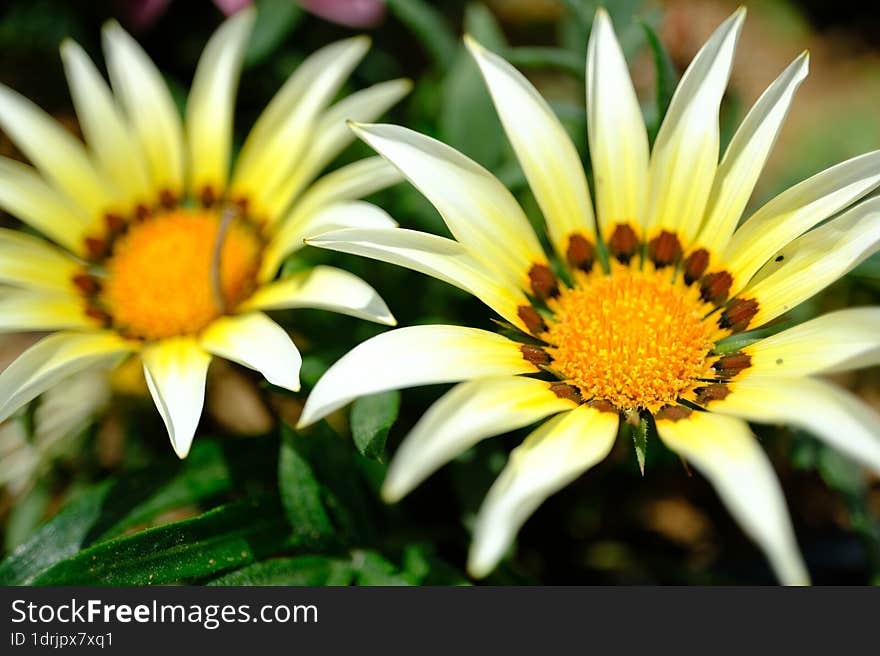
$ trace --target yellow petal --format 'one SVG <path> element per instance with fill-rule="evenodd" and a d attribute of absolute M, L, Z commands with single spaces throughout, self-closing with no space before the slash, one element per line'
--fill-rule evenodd
<path fill-rule="evenodd" d="M 241 310 L 269 310 L 303 308 L 323 309 L 387 325 L 396 325 L 396 321 L 386 305 L 375 289 L 354 274 L 332 267 L 320 265 L 308 270 L 282 279 L 259 288 L 242 306 Z"/>
<path fill-rule="evenodd" d="M 271 193 L 284 176 L 288 175 L 310 141 L 318 117 L 368 49 L 371 41 L 366 37 L 360 36 L 333 43 L 320 49 L 306 59 L 282 87 L 261 115 L 242 147 L 234 172 L 232 187 L 233 194 L 246 197 L 256 196 L 261 205 L 268 198 L 260 198 L 262 192 Z"/>
<path fill-rule="evenodd" d="M 182 459 L 187 456 L 200 419 L 204 402 L 206 376 L 211 357 L 199 345 L 196 339 L 189 337 L 177 337 L 158 342 L 145 348 L 142 353 L 145 377 L 152 396 L 166 426 L 175 453 Z"/>
<path fill-rule="evenodd" d="M 580 157 L 571 139 L 549 105 L 529 81 L 505 60 L 484 48 L 467 35 L 464 41 L 479 66 L 491 94 L 499 116 L 546 221 L 550 238 L 558 254 L 565 259 L 570 237 L 574 234 L 584 234 L 595 239 L 595 221 L 585 174 Z"/>
<path fill-rule="evenodd" d="M 407 178 L 435 207 L 456 239 L 490 270 L 496 270 L 512 284 L 522 286 L 528 284 L 528 272 L 534 264 L 546 261 L 539 243 L 524 213 L 510 192 L 490 173 L 478 164 L 445 144 L 408 129 L 392 125 L 358 125 L 353 128 L 359 136 L 401 171 Z"/>
<path fill-rule="evenodd" d="M 759 326 L 790 310 L 840 278 L 880 248 L 880 198 L 871 198 L 835 219 L 803 235 L 775 254 L 764 268 L 759 271 L 754 282 L 742 294 L 743 298 L 757 298 L 759 305 L 750 325 Z"/>
<path fill-rule="evenodd" d="M 211 324 L 202 334 L 200 338 L 201 347 L 211 354 L 236 362 L 259 372 L 272 384 L 294 391 L 299 391 L 299 375 L 302 359 L 298 350 L 284 329 L 260 312 L 252 312 L 244 315 L 222 317 Z"/>
<path fill-rule="evenodd" d="M 61 54 L 80 126 L 104 177 L 112 182 L 120 191 L 130 207 L 152 201 L 149 175 L 141 148 L 116 103 L 108 86 L 89 57 L 79 45 L 69 39 L 61 45 Z"/>
<path fill-rule="evenodd" d="M 388 502 L 397 502 L 437 469 L 481 440 L 527 426 L 552 414 L 574 409 L 576 405 L 573 401 L 561 398 L 551 390 L 551 383 L 521 376 L 480 379 L 459 384 L 433 404 L 404 440 L 391 462 L 382 489 L 382 496 Z"/>
<path fill-rule="evenodd" d="M 402 229 L 348 229 L 324 233 L 307 240 L 309 245 L 372 258 L 424 273 L 460 288 L 474 295 L 507 320 L 521 328 L 526 329 L 518 314 L 519 306 L 529 306 L 529 301 L 518 287 L 506 283 L 487 269 L 461 245 L 453 240 L 422 232 Z"/>
<path fill-rule="evenodd" d="M 676 89 L 654 144 L 648 176 L 648 197 L 644 223 L 649 240 L 664 230 L 679 234 L 687 246 L 692 241 L 701 222 L 717 166 L 719 150 L 719 108 L 731 71 L 736 45 L 745 15 L 745 9 L 740 9 L 718 27 L 693 60 Z"/>
<path fill-rule="evenodd" d="M 26 351 L 0 374 L 0 422 L 4 421 L 20 408 L 54 385 L 74 374 L 96 366 L 112 364 L 137 347 L 111 332 L 93 333 L 57 333 L 44 338 Z"/>
<path fill-rule="evenodd" d="M 485 377 L 534 373 L 539 369 L 523 358 L 519 344 L 498 334 L 473 328 L 443 325 L 424 325 L 391 330 L 372 338 L 354 348 L 328 369 L 312 390 L 301 415 L 299 426 L 304 427 L 314 423 L 358 397 L 384 391 L 429 384 L 454 382 Z"/>
<path fill-rule="evenodd" d="M 694 412 L 688 418 L 677 421 L 657 420 L 657 427 L 660 437 L 666 445 L 696 467 L 709 480 L 728 509 L 744 530 L 765 552 L 781 583 L 788 585 L 809 584 L 809 576 L 800 556 L 781 488 L 769 461 L 752 435 L 748 425 L 741 420 L 706 412 Z"/>
<path fill-rule="evenodd" d="M 179 198 L 183 193 L 184 161 L 182 123 L 180 115 L 160 72 L 140 45 L 113 20 L 104 25 L 102 34 L 107 65 L 114 91 L 119 99 L 136 134 L 148 162 L 154 192 L 168 191 Z"/>
<path fill-rule="evenodd" d="M 346 122 L 373 122 L 411 90 L 412 84 L 408 79 L 399 79 L 376 84 L 345 97 L 325 111 L 315 126 L 312 139 L 303 155 L 289 175 L 285 177 L 265 201 L 264 205 L 270 217 L 280 216 L 302 191 L 356 136 Z"/>
<path fill-rule="evenodd" d="M 114 200 L 114 192 L 94 168 L 82 144 L 46 113 L 26 98 L 0 84 L 0 126 L 44 176 L 80 206 L 91 219 L 102 216 L 109 203 Z"/>
<path fill-rule="evenodd" d="M 803 233 L 848 206 L 880 185 L 880 151 L 875 151 L 851 159 L 823 171 L 781 193 L 758 210 L 735 232 L 722 258 L 735 278 L 731 293 L 735 293 L 747 284 L 755 273 L 784 246 Z"/>
<path fill-rule="evenodd" d="M 0 228 L 0 282 L 26 288 L 55 292 L 74 293 L 73 278 L 82 268 L 81 264 L 68 255 L 39 238 L 16 231 Z"/>
<path fill-rule="evenodd" d="M 244 51 L 256 14 L 251 7 L 235 14 L 221 25 L 208 42 L 199 60 L 186 108 L 186 132 L 189 163 L 189 190 L 196 198 L 207 187 L 219 196 L 225 191 L 230 165 L 234 102 Z"/>
<path fill-rule="evenodd" d="M 468 569 L 472 576 L 480 578 L 488 574 L 503 556 L 521 526 L 545 499 L 573 481 L 585 471 L 605 458 L 611 450 L 617 434 L 618 416 L 616 412 L 601 412 L 587 405 L 582 406 L 549 420 L 527 437 L 521 445 L 512 451 L 508 463 L 491 488 L 480 510 L 475 524 L 473 540 L 468 560 Z"/>
<path fill-rule="evenodd" d="M 590 38 L 587 56 L 587 126 L 596 192 L 596 207 L 603 238 L 607 240 L 617 224 L 637 225 L 644 204 L 648 162 L 648 138 L 641 111 L 629 74 L 626 62 L 607 12 L 600 8 L 596 13 Z"/>

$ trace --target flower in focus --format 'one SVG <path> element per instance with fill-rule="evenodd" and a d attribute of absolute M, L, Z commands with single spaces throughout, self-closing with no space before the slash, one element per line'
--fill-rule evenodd
<path fill-rule="evenodd" d="M 311 244 L 391 262 L 435 276 L 475 295 L 511 325 L 504 335 L 470 327 L 431 325 L 395 329 L 361 344 L 328 370 L 307 400 L 300 424 L 313 423 L 359 395 L 416 385 L 464 381 L 438 400 L 407 436 L 390 466 L 382 494 L 389 502 L 400 499 L 437 468 L 482 439 L 543 421 L 516 450 L 488 494 L 476 521 L 469 563 L 472 575 L 485 576 L 504 555 L 524 521 L 544 500 L 609 454 L 622 422 L 637 437 L 657 432 L 663 443 L 704 473 L 745 531 L 762 547 L 780 580 L 788 584 L 808 582 L 779 483 L 745 421 L 793 423 L 880 472 L 880 418 L 848 392 L 813 375 L 880 363 L 880 308 L 849 309 L 829 314 L 762 339 L 755 332 L 848 272 L 880 245 L 880 197 L 852 205 L 880 184 L 880 151 L 863 155 L 828 169 L 778 195 L 737 226 L 799 84 L 807 75 L 807 53 L 797 58 L 753 105 L 719 162 L 719 106 L 728 81 L 744 11 L 738 11 L 718 28 L 694 59 L 679 84 L 652 150 L 624 58 L 606 12 L 596 13 L 587 56 L 587 119 L 596 201 L 595 218 L 586 176 L 574 145 L 548 105 L 524 77 L 501 58 L 468 39 L 509 138 L 544 217 L 553 254 L 549 259 L 515 198 L 485 169 L 442 143 L 395 125 L 357 125 L 356 132 L 403 173 L 438 209 L 455 240 L 404 229 L 345 229 L 306 239 Z"/>
<path fill-rule="evenodd" d="M 183 122 L 159 71 L 130 36 L 114 23 L 105 26 L 104 43 L 113 92 L 79 45 L 66 41 L 60 50 L 87 148 L 26 98 L 0 85 L 0 126 L 37 168 L 8 159 L 0 159 L 0 206 L 52 241 L 19 231 L 0 229 L 0 331 L 56 331 L 30 348 L 0 374 L 0 423 L 63 378 L 94 367 L 115 365 L 133 353 L 141 357 L 148 387 L 167 427 L 174 450 L 181 458 L 187 456 L 202 410 L 207 369 L 213 355 L 256 369 L 272 384 L 298 391 L 301 356 L 285 331 L 263 312 L 288 308 L 322 308 L 389 325 L 395 321 L 373 288 L 345 271 L 322 265 L 279 280 L 275 276 L 284 257 L 302 246 L 303 235 L 329 228 L 395 226 L 386 213 L 357 199 L 398 181 L 399 173 L 379 157 L 358 161 L 313 180 L 352 138 L 343 121 L 348 118 L 374 119 L 407 93 L 409 82 L 401 80 L 378 84 L 327 106 L 368 48 L 368 39 L 358 37 L 331 44 L 314 53 L 295 71 L 255 123 L 229 175 L 235 90 L 243 52 L 255 14 L 249 9 L 226 21 L 211 38 L 199 62 Z"/>

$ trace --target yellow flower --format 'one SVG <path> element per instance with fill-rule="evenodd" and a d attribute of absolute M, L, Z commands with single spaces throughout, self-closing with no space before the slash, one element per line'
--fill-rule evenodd
<path fill-rule="evenodd" d="M 520 331 L 519 339 L 459 326 L 419 326 L 390 331 L 360 345 L 334 365 L 314 388 L 302 415 L 302 426 L 316 421 L 359 395 L 415 385 L 463 381 L 430 409 L 405 440 L 391 463 L 383 492 L 389 502 L 400 499 L 438 467 L 481 439 L 548 419 L 524 440 L 489 492 L 476 522 L 468 569 L 476 576 L 486 575 L 502 557 L 522 523 L 545 499 L 610 453 L 621 420 L 654 422 L 663 442 L 707 476 L 742 527 L 762 547 L 783 583 L 807 583 L 780 486 L 745 421 L 795 423 L 880 472 L 880 419 L 851 395 L 812 375 L 880 363 L 880 307 L 835 312 L 758 341 L 745 332 L 768 323 L 838 278 L 879 247 L 880 199 L 872 199 L 815 228 L 880 185 L 880 151 L 861 156 L 824 171 L 782 193 L 737 226 L 797 87 L 807 74 L 807 54 L 798 57 L 764 93 L 744 119 L 719 164 L 719 106 L 726 86 L 744 13 L 739 10 L 718 28 L 694 59 L 679 84 L 652 151 L 623 55 L 606 12 L 596 14 L 587 57 L 588 138 L 595 181 L 596 219 L 584 170 L 575 147 L 550 108 L 526 79 L 501 58 L 467 39 L 545 221 L 555 259 L 551 262 L 514 197 L 486 170 L 446 145 L 392 125 L 357 125 L 357 133 L 395 166 L 435 205 L 455 240 L 403 229 L 350 229 L 321 234 L 307 243 L 391 262 L 435 276 L 472 293 Z"/>
<path fill-rule="evenodd" d="M 367 88 L 328 106 L 370 45 L 366 37 L 357 37 L 330 44 L 306 59 L 285 83 L 251 129 L 230 175 L 233 108 L 241 61 L 255 15 L 250 9 L 226 21 L 210 39 L 198 64 L 183 121 L 159 72 L 136 42 L 114 22 L 107 25 L 102 36 L 113 92 L 83 50 L 73 41 L 60 48 L 86 147 L 20 94 L 0 85 L 0 126 L 36 167 L 0 158 L 0 206 L 55 243 L 21 232 L 0 228 L 0 331 L 56 331 L 32 347 L 0 375 L 0 423 L 58 381 L 85 369 L 115 364 L 134 352 L 141 356 L 149 389 L 166 424 L 174 450 L 181 458 L 187 456 L 202 410 L 207 369 L 212 356 L 223 357 L 259 371 L 273 384 L 298 391 L 301 356 L 285 331 L 264 314 L 266 310 L 307 307 L 327 309 L 390 325 L 396 322 L 372 287 L 347 272 L 323 266 L 275 281 L 282 258 L 301 247 L 303 235 L 341 227 L 394 227 L 386 213 L 357 199 L 400 180 L 399 172 L 379 157 L 359 161 L 313 180 L 352 139 L 345 119 L 374 120 L 408 91 L 409 81 L 399 79 Z"/>

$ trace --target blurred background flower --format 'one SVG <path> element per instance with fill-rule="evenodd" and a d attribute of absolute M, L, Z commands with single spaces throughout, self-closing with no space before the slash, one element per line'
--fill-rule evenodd
<path fill-rule="evenodd" d="M 370 28 L 381 22 L 385 14 L 384 0 L 287 0 L 292 4 L 297 4 L 310 13 L 340 25 L 356 28 Z M 134 30 L 147 30 L 161 17 L 172 0 L 117 0 L 127 24 Z M 214 5 L 227 16 L 253 4 L 252 0 L 213 0 Z"/>

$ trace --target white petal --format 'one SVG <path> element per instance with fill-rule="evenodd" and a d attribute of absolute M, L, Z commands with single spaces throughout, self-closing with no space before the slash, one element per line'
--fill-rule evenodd
<path fill-rule="evenodd" d="M 529 436 L 521 445 L 512 451 L 508 463 L 488 493 L 477 518 L 468 563 L 468 570 L 474 577 L 483 577 L 494 568 L 512 542 L 520 527 L 545 499 L 573 481 L 586 470 L 605 458 L 611 450 L 617 433 L 618 413 L 601 412 L 586 405 L 581 405 L 576 409 L 558 416 L 546 422 Z"/>
<path fill-rule="evenodd" d="M 840 278 L 880 248 L 880 197 L 867 200 L 839 217 L 797 238 L 773 256 L 768 264 L 755 276 L 757 281 L 742 293 L 743 297 L 758 299 L 758 310 L 751 322 L 751 326 L 759 326 L 786 312 Z"/>
<path fill-rule="evenodd" d="M 347 229 L 324 233 L 307 240 L 308 244 L 323 248 L 372 258 L 421 272 L 449 283 L 474 295 L 507 320 L 521 328 L 526 328 L 518 315 L 518 307 L 529 305 L 529 301 L 520 289 L 506 283 L 487 269 L 458 242 L 427 233 L 403 229 Z"/>
<path fill-rule="evenodd" d="M 112 198 L 112 192 L 94 168 L 82 144 L 51 117 L 29 100 L 0 83 L 0 126 L 44 176 L 68 196 L 73 199 L 92 217 L 101 215 Z"/>
<path fill-rule="evenodd" d="M 161 74 L 142 47 L 113 20 L 105 24 L 102 34 L 107 65 L 114 91 L 125 109 L 127 116 L 137 135 L 148 162 L 154 191 L 168 191 L 178 197 L 183 193 L 184 163 L 183 134 L 181 117 Z"/>
<path fill-rule="evenodd" d="M 296 392 L 300 389 L 299 376 L 302 360 L 298 350 L 284 329 L 260 312 L 252 312 L 244 315 L 223 317 L 215 321 L 201 334 L 200 343 L 202 348 L 212 354 L 235 362 L 260 372 L 270 383 Z"/>
<path fill-rule="evenodd" d="M 0 332 L 42 331 L 72 329 L 98 330 L 101 326 L 98 321 L 87 316 L 83 300 L 72 293 L 50 293 L 27 290 L 15 290 L 4 295 L 0 300 Z"/>
<path fill-rule="evenodd" d="M 100 333 L 57 333 L 44 338 L 26 351 L 0 374 L 0 422 L 4 421 L 24 405 L 69 375 L 103 364 L 110 364 L 136 348 L 132 343 L 127 342 L 114 333 L 104 332 Z"/>
<path fill-rule="evenodd" d="M 209 40 L 199 60 L 186 108 L 186 131 L 189 161 L 189 189 L 196 198 L 206 188 L 210 188 L 216 195 L 221 195 L 225 189 L 229 172 L 233 123 L 234 100 L 245 47 L 255 19 L 255 11 L 249 8 L 237 13 L 222 24 Z"/>
<path fill-rule="evenodd" d="M 319 212 L 330 205 L 362 198 L 399 182 L 403 178 L 396 169 L 380 157 L 371 157 L 349 164 L 323 176 L 314 183 L 293 206 L 287 216 L 281 219 L 281 225 L 276 230 L 264 254 L 259 278 L 262 282 L 272 278 L 289 250 L 290 245 L 295 244 L 300 237 L 302 228 Z"/>
<path fill-rule="evenodd" d="M 779 579 L 785 585 L 809 584 L 809 576 L 800 556 L 781 488 L 770 463 L 744 421 L 707 412 L 695 412 L 681 421 L 657 420 L 658 433 L 667 446 L 690 462 L 710 480 L 722 501 L 747 534 L 763 549 Z"/>
<path fill-rule="evenodd" d="M 480 379 L 459 384 L 433 404 L 404 440 L 390 464 L 381 494 L 387 502 L 397 502 L 437 469 L 481 440 L 529 425 L 552 414 L 574 409 L 575 402 L 557 396 L 551 389 L 551 383 L 531 378 L 519 376 L 513 377 Z"/>
<path fill-rule="evenodd" d="M 730 293 L 734 294 L 747 284 L 751 278 L 778 250 L 809 229 L 848 206 L 880 185 L 880 150 L 853 158 L 823 171 L 781 193 L 758 210 L 735 232 L 726 249 L 723 258 L 736 281 Z"/>
<path fill-rule="evenodd" d="M 762 378 L 746 377 L 728 384 L 731 392 L 725 399 L 711 403 L 710 411 L 732 415 L 760 423 L 785 423 L 794 425 L 812 433 L 818 438 L 880 474 L 880 416 L 862 401 L 846 390 L 826 381 L 808 378 Z"/>
<path fill-rule="evenodd" d="M 644 201 L 649 154 L 647 134 L 639 103 L 630 78 L 626 62 L 607 12 L 600 8 L 596 13 L 590 38 L 587 56 L 587 123 L 591 157 L 596 190 L 596 208 L 603 236 L 607 239 L 611 230 L 618 224 L 637 225 Z"/>
<path fill-rule="evenodd" d="M 261 192 L 272 192 L 276 184 L 289 173 L 312 137 L 314 128 L 320 114 L 367 51 L 370 44 L 368 37 L 358 36 L 325 46 L 307 58 L 297 69 L 275 96 L 255 124 L 240 153 L 233 176 L 233 194 L 259 197 Z"/>
<path fill-rule="evenodd" d="M 206 376 L 210 358 L 193 337 L 178 337 L 160 341 L 145 348 L 142 353 L 145 378 L 153 398 L 166 426 L 175 453 L 182 459 L 187 456 L 200 419 L 204 403 Z"/>
<path fill-rule="evenodd" d="M 313 132 L 313 138 L 306 151 L 291 173 L 283 179 L 265 202 L 266 210 L 270 216 L 278 216 L 314 178 L 325 167 L 356 137 L 348 125 L 347 121 L 366 122 L 374 121 L 410 91 L 412 84 L 407 78 L 379 83 L 354 93 L 342 99 L 328 109 L 320 118 Z"/>
<path fill-rule="evenodd" d="M 687 245 L 691 242 L 701 222 L 717 166 L 719 151 L 719 108 L 730 74 L 737 42 L 745 15 L 743 7 L 720 25 L 694 58 L 677 87 L 655 141 L 650 164 L 645 224 L 649 239 L 664 230 L 679 234 Z"/>
<path fill-rule="evenodd" d="M 82 266 L 70 256 L 41 239 L 18 231 L 0 228 L 0 283 L 32 289 L 55 292 L 74 292 L 73 277 L 82 270 Z"/>
<path fill-rule="evenodd" d="M 84 238 L 90 227 L 90 217 L 45 182 L 33 169 L 21 163 L 4 157 L 0 157 L 0 207 L 74 253 L 83 255 L 85 246 Z"/>
<path fill-rule="evenodd" d="M 525 360 L 519 344 L 498 334 L 473 328 L 442 325 L 425 325 L 398 329 L 383 333 L 360 344 L 334 364 L 316 384 L 305 405 L 299 424 L 300 428 L 312 424 L 358 397 L 383 391 L 436 383 L 446 383 L 485 377 L 538 372 L 538 368 Z"/>
<path fill-rule="evenodd" d="M 398 225 L 383 209 L 364 201 L 347 201 L 336 203 L 323 207 L 310 216 L 300 218 L 287 224 L 273 236 L 267 249 L 275 258 L 279 257 L 283 258 L 303 247 L 305 239 L 326 232 L 348 228 L 393 228 Z"/>
<path fill-rule="evenodd" d="M 467 35 L 465 43 L 478 64 L 491 94 L 499 116 L 546 221 L 550 238 L 558 254 L 564 259 L 571 234 L 582 234 L 595 240 L 594 216 L 585 174 L 580 157 L 569 136 L 549 105 L 525 77 L 501 57 L 488 51 Z"/>
<path fill-rule="evenodd" d="M 376 291 L 359 277 L 346 271 L 332 267 L 321 265 L 261 287 L 244 303 L 241 309 L 267 310 L 301 308 L 323 309 L 387 325 L 396 325 L 396 321 L 385 303 Z"/>
<path fill-rule="evenodd" d="M 734 135 L 717 170 L 706 208 L 705 221 L 699 235 L 699 241 L 717 251 L 722 250 L 729 240 L 747 204 L 765 163 L 776 141 L 796 91 L 807 75 L 809 66 L 809 55 L 805 52 L 790 65 L 786 69 L 762 95 L 749 112 Z"/>
<path fill-rule="evenodd" d="M 140 146 L 115 101 L 109 87 L 89 57 L 79 45 L 68 39 L 62 43 L 61 54 L 67 79 L 81 129 L 103 175 L 120 190 L 131 207 L 139 203 L 152 202 L 149 175 Z"/>
<path fill-rule="evenodd" d="M 741 350 L 751 357 L 750 367 L 745 371 L 749 378 L 756 376 L 784 377 L 788 378 L 874 366 L 880 363 L 880 307 L 864 307 L 841 310 L 818 317 L 761 340 Z"/>
<path fill-rule="evenodd" d="M 513 284 L 522 286 L 528 283 L 528 272 L 532 265 L 546 261 L 538 241 L 524 213 L 512 195 L 492 174 L 475 162 L 443 143 L 403 127 L 391 125 L 358 125 L 353 128 L 360 137 L 398 168 L 407 178 L 434 206 L 443 218 L 454 237 L 488 268 L 497 270 Z"/>

